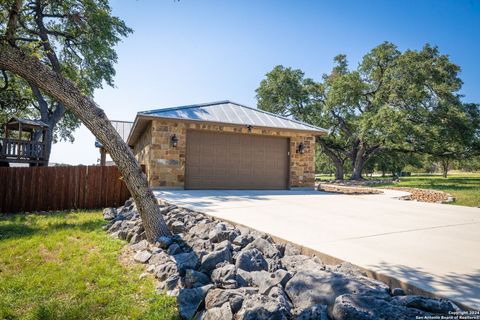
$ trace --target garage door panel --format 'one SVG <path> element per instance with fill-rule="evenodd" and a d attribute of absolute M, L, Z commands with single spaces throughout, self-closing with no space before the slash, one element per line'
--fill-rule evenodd
<path fill-rule="evenodd" d="M 282 138 L 202 131 L 188 130 L 187 135 L 186 188 L 191 189 L 286 189 L 288 184 L 288 139 Z"/>

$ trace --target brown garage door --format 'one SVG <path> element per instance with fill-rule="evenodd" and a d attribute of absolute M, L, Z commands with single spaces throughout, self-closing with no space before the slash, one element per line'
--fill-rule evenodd
<path fill-rule="evenodd" d="M 284 138 L 270 137 L 239 134 L 188 130 L 187 135 L 186 166 L 186 179 L 185 188 L 190 189 L 286 189 L 288 184 L 288 139 Z"/>

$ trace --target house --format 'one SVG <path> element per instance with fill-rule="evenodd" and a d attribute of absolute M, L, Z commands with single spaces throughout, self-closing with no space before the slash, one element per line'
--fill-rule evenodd
<path fill-rule="evenodd" d="M 268 189 L 313 188 L 315 177 L 315 136 L 326 134 L 327 130 L 304 123 L 229 101 L 207 103 L 147 111 L 138 113 L 127 141 L 133 148 L 137 160 L 145 166 L 148 181 L 151 187 L 198 189 Z"/>

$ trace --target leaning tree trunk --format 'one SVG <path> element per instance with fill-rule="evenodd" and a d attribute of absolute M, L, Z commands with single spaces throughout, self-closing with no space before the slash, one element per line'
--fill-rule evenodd
<path fill-rule="evenodd" d="M 108 119 L 103 110 L 98 107 L 93 100 L 83 95 L 75 85 L 69 80 L 45 66 L 37 59 L 7 44 L 0 44 L 0 69 L 8 70 L 34 84 L 61 103 L 75 114 L 99 140 L 109 153 L 117 165 L 129 190 L 136 204 L 143 222 L 148 240 L 153 241 L 162 235 L 170 235 L 169 231 L 162 216 L 154 195 L 148 186 L 146 178 L 129 147 L 121 138 Z"/>

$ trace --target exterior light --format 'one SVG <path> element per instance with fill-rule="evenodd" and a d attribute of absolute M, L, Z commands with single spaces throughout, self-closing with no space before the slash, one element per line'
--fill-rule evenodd
<path fill-rule="evenodd" d="M 175 148 L 177 147 L 178 143 L 178 139 L 175 133 L 173 136 L 171 136 L 170 142 L 172 147 Z"/>
<path fill-rule="evenodd" d="M 297 149 L 297 153 L 301 154 L 305 154 L 304 153 L 305 146 L 303 142 L 302 142 L 298 145 Z"/>
<path fill-rule="evenodd" d="M 252 132 L 253 126 L 251 125 L 247 125 L 248 132 Z"/>

